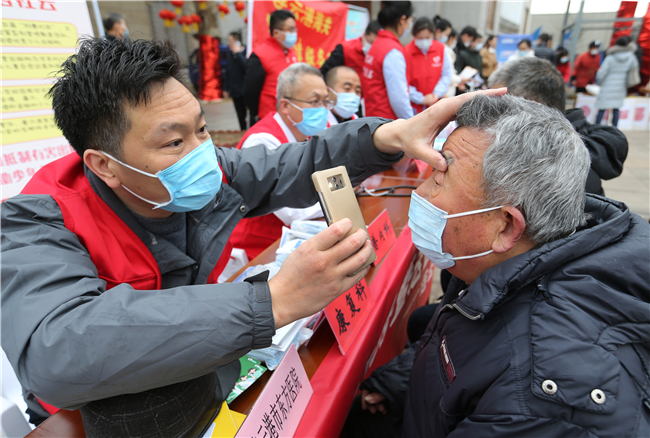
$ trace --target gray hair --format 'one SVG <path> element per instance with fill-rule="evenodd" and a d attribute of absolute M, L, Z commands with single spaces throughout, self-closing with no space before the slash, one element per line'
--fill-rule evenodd
<path fill-rule="evenodd" d="M 301 77 L 305 75 L 314 75 L 322 78 L 322 75 L 319 70 L 305 63 L 294 63 L 281 72 L 278 78 L 277 87 L 277 94 L 276 96 L 278 104 L 283 97 L 291 97 L 300 86 L 301 84 Z"/>
<path fill-rule="evenodd" d="M 564 113 L 566 104 L 566 96 L 564 79 L 554 65 L 549 60 L 533 57 L 527 57 L 509 61 L 489 76 L 488 83 L 489 87 L 502 86 L 508 87 L 508 93 L 541 103 L 559 110 Z"/>
<path fill-rule="evenodd" d="M 504 205 L 513 206 L 519 209 L 526 219 L 526 235 L 538 246 L 568 235 L 587 222 L 584 207 L 586 201 L 585 184 L 590 165 L 590 156 L 580 137 L 566 118 L 555 110 L 541 104 L 510 95 L 496 96 L 480 95 L 462 105 L 457 114 L 458 127 L 477 129 L 489 136 L 491 142 L 483 156 L 483 176 L 481 188 L 483 190 L 485 207 Z"/>

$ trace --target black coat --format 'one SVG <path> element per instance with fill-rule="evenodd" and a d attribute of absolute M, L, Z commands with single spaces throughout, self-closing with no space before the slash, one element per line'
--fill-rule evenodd
<path fill-rule="evenodd" d="M 516 256 L 484 272 L 469 287 L 457 278 L 453 278 L 425 334 L 414 347 L 376 371 L 361 386 L 365 389 L 378 389 L 388 396 L 390 410 L 404 408 L 404 437 L 650 437 L 650 378 L 648 367 L 650 360 L 650 225 L 621 203 L 588 194 L 585 212 L 591 214 L 588 225 L 574 234 Z"/>
<path fill-rule="evenodd" d="M 591 160 L 591 165 L 586 184 L 586 191 L 593 194 L 604 195 L 600 179 L 608 180 L 620 176 L 628 151 L 628 143 L 624 134 L 617 127 L 591 124 L 585 118 L 583 110 L 578 108 L 566 111 L 566 116 L 574 128 L 581 136 L 589 152 Z"/>
<path fill-rule="evenodd" d="M 246 57 L 246 49 L 244 46 L 244 50 L 238 53 L 233 53 L 232 51 L 228 51 L 226 59 L 226 76 L 224 82 L 224 91 L 228 91 L 231 98 L 244 98 L 244 87 L 246 71 L 246 66 L 247 62 Z"/>
<path fill-rule="evenodd" d="M 549 48 L 545 45 L 539 45 L 534 47 L 534 52 L 535 56 L 542 59 L 546 59 L 549 60 L 554 66 L 556 63 L 556 58 L 555 51 Z"/>

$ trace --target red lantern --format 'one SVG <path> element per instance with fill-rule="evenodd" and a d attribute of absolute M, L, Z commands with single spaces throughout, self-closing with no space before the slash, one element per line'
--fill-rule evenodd
<path fill-rule="evenodd" d="M 218 9 L 223 20 L 224 18 L 225 20 L 225 15 L 229 13 L 230 11 L 229 6 L 228 8 L 227 3 L 225 0 L 224 3 L 218 6 Z"/>
<path fill-rule="evenodd" d="M 181 27 L 181 28 L 184 33 L 188 33 L 190 31 L 191 19 L 189 16 L 180 16 L 177 21 Z"/>
<path fill-rule="evenodd" d="M 239 0 L 237 1 L 235 1 L 234 6 L 235 4 L 235 8 L 243 19 L 244 16 L 245 4 L 243 1 Z"/>
<path fill-rule="evenodd" d="M 202 21 L 200 16 L 197 14 L 193 14 L 188 16 L 188 21 L 193 31 L 198 31 L 199 29 L 199 25 Z"/>
<path fill-rule="evenodd" d="M 197 2 L 199 5 L 199 9 L 202 10 L 206 10 L 207 8 L 207 1 L 205 0 L 197 0 Z"/>
<path fill-rule="evenodd" d="M 176 8 L 176 12 L 178 15 L 182 14 L 182 8 L 184 4 L 184 1 L 182 0 L 171 0 L 170 3 Z"/>
<path fill-rule="evenodd" d="M 164 20 L 165 26 L 168 27 L 173 27 L 174 25 L 174 19 L 175 21 L 177 15 L 172 11 L 167 9 L 162 9 L 159 13 L 159 17 Z"/>

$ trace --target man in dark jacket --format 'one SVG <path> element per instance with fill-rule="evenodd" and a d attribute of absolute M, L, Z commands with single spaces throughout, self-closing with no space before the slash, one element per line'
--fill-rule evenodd
<path fill-rule="evenodd" d="M 230 32 L 228 39 L 229 50 L 226 60 L 227 64 L 226 75 L 224 82 L 224 91 L 233 101 L 239 122 L 240 128 L 244 132 L 247 128 L 246 115 L 247 111 L 244 96 L 244 80 L 246 72 L 246 48 L 242 43 L 242 39 L 241 32 Z"/>
<path fill-rule="evenodd" d="M 23 387 L 28 406 L 43 418 L 48 415 L 40 401 L 64 409 L 80 409 L 87 437 L 139 436 L 202 436 L 194 427 L 208 425 L 239 376 L 239 358 L 252 349 L 268 347 L 277 328 L 318 311 L 365 275 L 365 269 L 352 277 L 369 257 L 372 249 L 363 230 L 343 238 L 353 225 L 348 220 L 337 222 L 291 254 L 275 277 L 256 276 L 241 283 L 215 283 L 230 255 L 229 236 L 242 217 L 255 217 L 285 207 L 307 207 L 318 200 L 309 178 L 313 172 L 345 164 L 354 185 L 401 160 L 404 151 L 443 170 L 447 167 L 442 157 L 430 147 L 429 137 L 442 129 L 471 95 L 445 100 L 435 111 L 395 122 L 374 118 L 337 125 L 303 143 L 284 144 L 272 152 L 261 146 L 242 150 L 213 147 L 199 103 L 182 84 L 181 63 L 170 43 L 124 39 L 89 39 L 82 41 L 78 53 L 66 60 L 52 90 L 55 121 L 76 152 L 51 163 L 36 172 L 21 194 L 2 202 L 2 346 Z"/>
<path fill-rule="evenodd" d="M 412 194 L 409 223 L 415 245 L 440 268 L 446 268 L 454 276 L 423 337 L 410 350 L 377 370 L 361 386 L 366 407 L 389 415 L 365 415 L 370 428 L 401 432 L 395 424 L 403 419 L 403 437 L 538 437 L 649 436 L 650 334 L 650 289 L 648 280 L 650 225 L 623 204 L 597 196 L 585 195 L 584 184 L 589 168 L 589 156 L 574 128 L 560 113 L 544 105 L 508 95 L 500 97 L 478 97 L 460 107 L 457 117 L 458 128 L 449 138 L 442 151 L 449 164 L 446 172 L 437 171 Z M 346 432 L 353 436 L 365 436 L 359 420 L 349 417 Z"/>
<path fill-rule="evenodd" d="M 601 179 L 609 180 L 620 175 L 628 152 L 628 143 L 624 134 L 614 126 L 592 125 L 586 120 L 582 109 L 572 109 L 565 112 L 565 85 L 562 77 L 553 64 L 538 58 L 524 58 L 509 62 L 493 73 L 489 80 L 489 84 L 492 88 L 507 87 L 509 93 L 542 103 L 563 112 L 581 137 L 590 154 L 591 160 L 590 170 L 586 183 L 586 192 L 604 196 Z"/>
<path fill-rule="evenodd" d="M 554 66 L 556 62 L 555 50 L 554 52 L 550 47 L 551 45 L 551 38 L 548 34 L 544 33 L 538 37 L 537 44 L 534 48 L 534 52 L 536 57 L 549 60 Z"/>

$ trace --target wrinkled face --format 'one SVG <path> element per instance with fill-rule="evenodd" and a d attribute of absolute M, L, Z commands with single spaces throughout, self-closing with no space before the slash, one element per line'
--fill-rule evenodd
<path fill-rule="evenodd" d="M 483 195 L 480 189 L 482 178 L 482 162 L 485 151 L 489 145 L 488 137 L 476 130 L 467 128 L 459 128 L 454 131 L 443 146 L 442 153 L 448 164 L 447 170 L 443 172 L 437 170 L 416 190 L 419 195 L 437 207 L 451 214 L 478 210 L 482 208 Z M 442 237 L 442 245 L 443 251 L 457 257 L 477 254 L 490 250 L 495 235 L 488 223 L 495 211 L 448 219 Z M 456 261 L 456 265 L 448 270 L 455 276 L 463 279 L 462 270 L 471 271 L 485 263 L 485 259 L 480 257 L 475 259 L 461 260 Z"/>
<path fill-rule="evenodd" d="M 360 96 L 361 94 L 361 84 L 360 79 L 358 75 L 354 70 L 346 69 L 339 69 L 336 74 L 337 78 L 337 83 L 331 88 L 337 93 L 354 93 Z M 336 96 L 331 96 L 332 100 L 336 101 Z"/>
<path fill-rule="evenodd" d="M 282 111 L 290 117 L 293 122 L 300 123 L 303 119 L 302 111 L 295 107 L 304 108 L 315 108 L 322 107 L 325 101 L 329 100 L 329 94 L 325 83 L 321 77 L 311 74 L 306 74 L 300 77 L 300 86 L 296 88 L 290 96 L 284 96 L 284 101 L 289 101 L 296 106 L 281 103 L 280 107 Z"/>
<path fill-rule="evenodd" d="M 146 106 L 142 103 L 136 107 L 125 106 L 126 115 L 130 121 L 131 127 L 124 138 L 120 160 L 127 164 L 145 172 L 152 174 L 170 167 L 210 138 L 201 107 L 196 99 L 180 82 L 173 78 L 168 80 L 162 85 L 158 84 L 152 87 L 151 100 Z M 110 160 L 108 166 L 119 179 L 121 183 L 139 195 L 154 202 L 164 202 L 169 200 L 168 192 L 159 180 L 136 172 Z M 134 198 L 134 202 L 139 203 L 151 209 L 151 205 Z"/>

